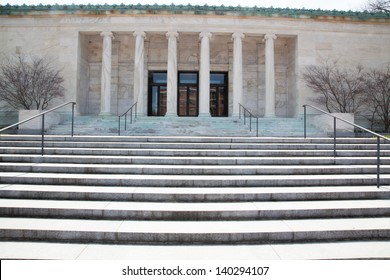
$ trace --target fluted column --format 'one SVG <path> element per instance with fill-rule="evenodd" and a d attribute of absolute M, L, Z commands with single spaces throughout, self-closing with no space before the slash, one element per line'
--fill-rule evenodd
<path fill-rule="evenodd" d="M 112 40 L 114 37 L 112 32 L 108 31 L 105 31 L 100 34 L 103 38 L 102 64 L 101 85 L 101 106 L 100 115 L 110 115 L 111 99 L 111 72 Z"/>
<path fill-rule="evenodd" d="M 144 41 L 146 34 L 142 31 L 133 32 L 133 36 L 135 37 L 135 58 L 134 65 L 135 63 L 134 70 L 134 102 L 137 102 L 137 114 L 141 115 L 145 115 L 144 100 L 144 92 L 143 88 L 144 82 Z"/>
<path fill-rule="evenodd" d="M 233 33 L 232 37 L 234 41 L 233 50 L 233 111 L 232 116 L 239 116 L 239 104 L 242 103 L 243 87 L 243 66 L 242 43 L 242 39 L 246 36 L 242 33 Z"/>
<path fill-rule="evenodd" d="M 168 40 L 168 54 L 167 77 L 167 111 L 166 116 L 177 116 L 177 91 L 178 91 L 177 87 L 178 79 L 177 74 L 178 76 L 177 65 L 177 38 L 179 34 L 175 31 L 171 31 L 166 33 Z"/>
<path fill-rule="evenodd" d="M 265 46 L 265 117 L 275 117 L 275 75 L 274 52 L 274 40 L 278 37 L 274 34 L 267 34 L 264 36 Z"/>
<path fill-rule="evenodd" d="M 212 35 L 210 32 L 202 32 L 199 36 L 201 40 L 200 61 L 200 66 L 199 89 L 199 116 L 204 117 L 210 117 L 210 58 L 210 39 Z"/>

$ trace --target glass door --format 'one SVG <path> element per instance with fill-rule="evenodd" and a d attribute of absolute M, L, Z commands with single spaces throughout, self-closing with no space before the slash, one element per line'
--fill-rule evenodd
<path fill-rule="evenodd" d="M 165 116 L 167 109 L 167 72 L 149 72 L 149 85 L 148 108 L 148 116 Z"/>
<path fill-rule="evenodd" d="M 211 73 L 210 76 L 210 113 L 212 117 L 228 117 L 228 85 L 227 76 L 228 78 L 226 71 L 221 73 Z"/>
<path fill-rule="evenodd" d="M 199 91 L 198 86 L 198 72 L 179 72 L 179 83 L 178 92 L 179 90 L 178 99 L 178 116 L 198 116 Z"/>

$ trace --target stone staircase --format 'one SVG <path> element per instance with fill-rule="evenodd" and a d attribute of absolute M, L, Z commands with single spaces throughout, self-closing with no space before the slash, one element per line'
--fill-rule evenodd
<path fill-rule="evenodd" d="M 196 136 L 206 136 L 247 137 L 256 136 L 256 120 L 252 118 L 252 126 L 250 131 L 249 121 L 248 117 L 244 126 L 244 119 L 233 118 L 193 117 L 137 117 L 131 125 L 129 120 L 126 131 L 123 117 L 121 121 L 121 136 L 154 136 L 158 135 L 162 136 L 166 135 L 177 136 L 187 135 Z M 303 137 L 303 120 L 300 118 L 259 118 L 259 136 L 268 137 Z M 75 121 L 75 135 L 109 135 L 114 136 L 118 135 L 118 117 L 114 116 L 76 116 Z M 56 135 L 63 135 L 69 134 L 72 121 L 68 120 L 63 123 L 52 127 L 47 134 Z M 325 136 L 325 134 L 312 126 L 308 124 L 307 131 L 307 136 Z"/>
<path fill-rule="evenodd" d="M 291 244 L 353 241 L 365 243 L 390 240 L 390 145 L 383 143 L 382 172 L 382 187 L 376 189 L 376 139 L 340 139 L 338 146 L 338 158 L 333 158 L 332 140 L 327 138 L 284 138 L 164 136 L 47 136 L 45 156 L 40 156 L 40 138 L 36 136 L 0 135 L 0 242 L 24 243 L 29 242 L 52 243 L 138 245 L 188 245 Z"/>

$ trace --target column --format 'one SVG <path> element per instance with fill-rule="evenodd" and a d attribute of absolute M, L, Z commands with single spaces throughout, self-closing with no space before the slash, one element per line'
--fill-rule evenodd
<path fill-rule="evenodd" d="M 114 37 L 112 32 L 108 31 L 105 31 L 100 34 L 103 38 L 102 64 L 101 87 L 101 106 L 100 115 L 110 115 L 111 99 L 111 67 L 112 45 L 112 40 Z"/>
<path fill-rule="evenodd" d="M 199 36 L 201 40 L 200 60 L 199 95 L 199 117 L 210 117 L 210 58 L 210 39 L 212 35 L 210 32 L 202 32 Z"/>
<path fill-rule="evenodd" d="M 265 46 L 265 117 L 275 117 L 275 75 L 274 54 L 274 40 L 278 37 L 274 34 L 267 34 L 264 36 Z"/>
<path fill-rule="evenodd" d="M 233 50 L 233 111 L 232 116 L 239 117 L 239 103 L 242 103 L 243 87 L 243 67 L 242 44 L 242 39 L 245 37 L 243 33 L 233 33 L 232 37 L 234 41 Z"/>
<path fill-rule="evenodd" d="M 144 45 L 144 41 L 146 34 L 142 31 L 137 31 L 132 34 L 135 38 L 135 49 L 134 72 L 134 103 L 137 102 L 137 114 L 141 115 L 145 115 L 144 100 Z"/>
<path fill-rule="evenodd" d="M 167 112 L 165 116 L 169 116 L 173 117 L 177 116 L 177 96 L 178 88 L 177 90 L 178 79 L 177 74 L 178 76 L 177 63 L 177 38 L 179 34 L 175 31 L 171 31 L 166 33 L 166 37 L 168 38 L 168 54 L 167 77 Z"/>

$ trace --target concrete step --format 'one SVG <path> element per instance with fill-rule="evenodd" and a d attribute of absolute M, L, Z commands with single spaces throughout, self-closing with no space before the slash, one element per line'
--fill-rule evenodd
<path fill-rule="evenodd" d="M 366 240 L 374 239 L 378 240 L 390 238 L 390 218 L 355 218 L 288 220 L 280 221 L 199 221 L 195 222 L 155 221 L 129 221 L 125 220 L 111 221 L 60 219 L 51 220 L 32 218 L 0 218 L 0 238 L 9 241 L 38 241 L 42 240 L 58 242 L 70 242 L 77 243 L 82 242 L 97 243 L 132 244 L 222 244 L 242 244 L 253 243 L 257 244 L 280 243 L 303 243 L 319 241 Z"/>
<path fill-rule="evenodd" d="M 332 150 L 334 147 L 332 143 L 206 143 L 186 143 L 164 142 L 133 142 L 110 142 L 110 148 L 127 149 L 208 149 L 212 150 L 219 149 L 224 150 L 228 149 L 235 150 L 279 150 Z M 95 141 L 91 142 L 69 141 L 45 141 L 45 147 L 52 148 L 52 147 L 63 148 L 107 148 L 107 142 L 99 142 Z M 377 143 L 356 143 L 354 144 L 338 144 L 336 148 L 338 150 L 366 150 L 377 151 Z M 0 147 L 41 147 L 41 140 L 37 140 L 35 141 L 0 141 Z M 381 144 L 381 150 L 390 150 L 390 144 Z"/>
<path fill-rule="evenodd" d="M 52 148 L 48 147 L 44 149 L 45 154 L 52 155 L 106 155 L 129 156 L 195 156 L 240 157 L 269 157 L 273 156 L 288 157 L 296 156 L 300 157 L 304 156 L 323 157 L 329 157 L 334 155 L 334 150 L 283 150 L 279 149 L 273 150 L 258 150 L 240 149 L 236 150 L 228 149 L 140 149 L 132 149 L 106 148 Z M 41 154 L 41 148 L 25 147 L 0 147 L 0 154 Z M 337 150 L 337 156 L 344 157 L 361 157 L 365 156 L 374 157 L 378 154 L 376 150 L 369 150 L 365 151 L 357 150 Z M 381 150 L 381 156 L 390 156 L 390 150 Z"/>
<path fill-rule="evenodd" d="M 157 244 L 153 245 L 143 244 L 130 245 L 126 244 L 101 244 L 86 242 L 71 243 L 55 241 L 47 242 L 42 241 L 28 242 L 6 241 L 0 242 L 0 256 L 2 260 L 8 259 L 15 260 L 71 260 L 117 260 L 134 261 L 145 260 L 151 262 L 171 260 L 198 261 L 218 260 L 231 262 L 238 261 L 247 264 L 247 260 L 334 260 L 385 260 L 390 259 L 390 242 L 385 240 L 377 241 L 368 240 L 362 241 L 347 241 L 299 243 L 246 244 L 237 244 L 233 246 L 229 244 L 203 244 L 197 245 L 191 244 L 187 245 L 179 244 L 167 246 Z M 383 270 L 387 264 L 383 262 Z"/>
<path fill-rule="evenodd" d="M 286 201 L 325 200 L 390 199 L 390 187 L 382 187 L 378 189 L 376 186 L 324 186 L 318 187 L 314 186 L 306 187 L 244 187 L 224 188 L 212 187 L 208 188 L 154 187 L 139 187 L 89 186 L 49 185 L 19 185 L 21 184 L 10 185 L 4 184 L 0 186 L 0 198 L 54 200 L 122 201 L 177 202 L 238 202 L 261 201 Z"/>
<path fill-rule="evenodd" d="M 108 174 L 77 174 L 47 173 L 4 172 L 0 172 L 0 184 L 21 184 L 72 185 L 76 184 L 82 186 L 94 185 L 99 186 L 150 186 L 173 187 L 249 187 L 272 186 L 327 186 L 332 185 L 336 186 L 349 185 L 376 185 L 377 178 L 376 174 L 348 174 L 342 175 L 338 174 L 320 175 L 221 175 L 172 175 Z M 390 174 L 381 174 L 381 183 L 384 185 L 390 185 Z"/>
<path fill-rule="evenodd" d="M 77 164 L 55 163 L 20 163 L 0 162 L 0 172 L 18 172 L 41 173 L 89 174 L 123 174 L 178 175 L 314 175 L 337 174 L 377 174 L 377 165 L 371 165 L 320 165 L 263 165 L 259 166 L 255 165 L 244 165 L 242 164 L 233 166 L 229 165 L 170 165 L 156 164 L 152 165 L 120 164 Z M 381 173 L 390 174 L 390 165 L 382 165 L 380 169 Z"/>
<path fill-rule="evenodd" d="M 333 144 L 333 138 L 323 137 L 310 138 L 294 137 L 245 137 L 241 136 L 237 137 L 223 137 L 219 136 L 215 137 L 210 136 L 206 137 L 196 136 L 154 136 L 150 135 L 130 136 L 109 136 L 105 135 L 83 136 L 77 135 L 73 137 L 64 135 L 47 135 L 45 137 L 46 141 L 61 141 L 84 142 L 103 142 L 107 143 L 118 142 L 151 142 L 162 143 L 166 142 L 181 143 L 251 143 L 249 144 L 258 143 L 269 143 L 273 144 L 278 143 L 324 143 Z M 0 141 L 11 141 L 15 142 L 26 141 L 41 141 L 41 135 L 24 135 L 0 134 Z M 376 144 L 376 138 L 350 138 L 337 137 L 337 144 Z M 380 143 L 384 143 L 383 139 Z"/>
<path fill-rule="evenodd" d="M 269 220 L 300 219 L 315 219 L 351 217 L 390 217 L 390 200 L 339 200 L 331 201 L 327 200 L 319 201 L 283 201 L 227 202 L 192 203 L 170 202 L 159 203 L 155 202 L 134 202 L 112 201 L 76 201 L 62 200 L 0 199 L 0 217 L 13 217 L 62 218 L 81 219 L 124 220 L 201 221 L 201 220 L 218 221 Z"/>
<path fill-rule="evenodd" d="M 174 165 L 258 165 L 271 165 L 319 165 L 317 164 L 326 165 L 372 165 L 377 163 L 377 157 L 317 157 L 310 156 L 302 157 L 294 156 L 290 157 L 286 156 L 280 157 L 251 157 L 207 156 L 131 156 L 77 155 L 46 155 L 42 156 L 39 154 L 0 154 L 0 160 L 4 162 L 43 163 L 56 163 L 79 164 L 130 164 L 159 165 L 163 164 Z M 386 157 L 381 157 L 381 164 L 390 165 L 390 158 Z"/>

